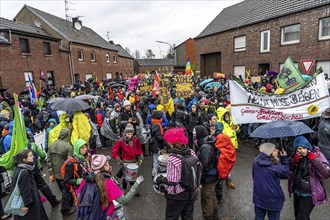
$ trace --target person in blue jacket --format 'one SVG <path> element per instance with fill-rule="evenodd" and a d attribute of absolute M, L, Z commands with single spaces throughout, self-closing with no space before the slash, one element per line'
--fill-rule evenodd
<path fill-rule="evenodd" d="M 289 175 L 289 163 L 286 151 L 282 150 L 280 153 L 273 143 L 265 143 L 259 146 L 260 153 L 254 160 L 252 173 L 253 177 L 253 202 L 255 206 L 255 220 L 264 220 L 267 213 L 269 220 L 280 220 L 280 213 L 283 207 L 284 202 L 285 198 L 280 184 L 280 179 L 288 179 Z"/>
<path fill-rule="evenodd" d="M 14 123 L 14 121 L 11 121 L 9 124 L 8 133 L 4 138 L 3 143 L 4 147 L 4 151 L 5 153 L 9 151 L 11 146 L 12 136 L 13 129 Z"/>
<path fill-rule="evenodd" d="M 156 110 L 156 108 L 157 108 L 155 104 L 151 104 L 148 106 L 149 112 L 149 113 L 146 120 L 146 124 L 150 126 L 151 126 L 151 115 L 152 111 Z M 168 119 L 166 117 L 164 113 L 162 115 L 162 120 L 161 124 L 163 128 L 169 125 Z"/>

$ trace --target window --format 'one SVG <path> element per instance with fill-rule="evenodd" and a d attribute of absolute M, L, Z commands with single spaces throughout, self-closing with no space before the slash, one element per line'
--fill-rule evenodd
<path fill-rule="evenodd" d="M 244 51 L 246 50 L 246 36 L 242 36 L 238 37 L 235 37 L 234 40 L 234 50 L 235 52 Z"/>
<path fill-rule="evenodd" d="M 131 60 L 128 60 L 129 67 L 131 67 Z"/>
<path fill-rule="evenodd" d="M 95 51 L 91 51 L 91 61 L 94 62 L 95 62 L 96 58 L 95 57 Z"/>
<path fill-rule="evenodd" d="M 239 76 L 240 74 L 244 80 L 245 78 L 245 66 L 234 66 L 234 73 L 238 78 Z"/>
<path fill-rule="evenodd" d="M 30 53 L 29 42 L 29 40 L 27 39 L 20 38 L 19 41 L 21 52 L 22 53 Z"/>
<path fill-rule="evenodd" d="M 43 42 L 43 45 L 44 55 L 51 55 L 52 54 L 51 49 L 51 44 L 48 42 Z"/>
<path fill-rule="evenodd" d="M 86 73 L 86 81 L 91 78 L 93 78 L 93 74 L 91 73 Z"/>
<path fill-rule="evenodd" d="M 106 73 L 107 80 L 108 79 L 112 79 L 112 73 Z"/>
<path fill-rule="evenodd" d="M 270 50 L 270 30 L 265 30 L 267 31 L 262 31 L 261 34 L 261 40 L 260 51 L 261 53 L 265 52 L 269 52 Z"/>
<path fill-rule="evenodd" d="M 329 80 L 330 76 L 330 60 L 326 61 L 320 61 L 316 62 L 316 70 L 320 67 L 322 67 L 323 71 L 325 74 L 326 78 L 328 78 Z"/>
<path fill-rule="evenodd" d="M 284 65 L 284 63 L 281 63 L 280 66 L 280 71 L 281 71 Z M 298 70 L 298 63 L 294 63 L 294 64 Z"/>
<path fill-rule="evenodd" d="M 83 50 L 82 49 L 78 49 L 78 59 L 79 61 L 83 61 Z"/>
<path fill-rule="evenodd" d="M 55 85 L 54 78 L 54 72 L 52 71 L 47 71 L 47 79 L 48 85 L 53 86 Z"/>
<path fill-rule="evenodd" d="M 281 43 L 282 45 L 295 43 L 299 43 L 300 35 L 300 24 L 295 24 L 297 25 L 286 26 L 288 27 L 283 27 L 281 30 Z"/>
<path fill-rule="evenodd" d="M 324 18 L 320 19 L 319 24 L 319 39 L 322 40 L 326 39 L 330 39 L 330 17 L 326 17 L 328 18 Z"/>
<path fill-rule="evenodd" d="M 124 60 L 125 66 L 126 68 L 127 66 L 127 60 L 126 59 Z"/>
<path fill-rule="evenodd" d="M 115 55 L 113 55 L 113 62 L 116 63 L 117 63 L 117 56 Z"/>
<path fill-rule="evenodd" d="M 110 54 L 108 52 L 106 55 L 106 63 L 110 63 Z"/>
<path fill-rule="evenodd" d="M 29 87 L 30 85 L 29 80 L 29 76 L 28 78 L 29 74 L 32 82 L 33 82 L 33 73 L 31 72 L 24 72 L 24 75 L 26 87 Z"/>

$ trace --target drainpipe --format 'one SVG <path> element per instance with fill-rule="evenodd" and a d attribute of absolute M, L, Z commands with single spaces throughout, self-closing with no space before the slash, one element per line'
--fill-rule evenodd
<path fill-rule="evenodd" d="M 72 43 L 70 40 L 69 45 L 69 63 L 70 73 L 72 85 L 74 85 L 74 67 L 72 58 L 72 54 L 71 43 Z"/>
<path fill-rule="evenodd" d="M 9 29 L 9 41 L 10 45 L 12 42 L 12 38 L 11 29 Z"/>

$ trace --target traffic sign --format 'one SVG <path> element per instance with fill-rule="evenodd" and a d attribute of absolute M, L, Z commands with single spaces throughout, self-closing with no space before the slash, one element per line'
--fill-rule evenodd
<path fill-rule="evenodd" d="M 314 64 L 315 60 L 314 59 L 310 59 L 308 60 L 301 60 L 301 63 L 303 67 L 305 74 L 309 74 L 309 72 L 311 68 Z"/>

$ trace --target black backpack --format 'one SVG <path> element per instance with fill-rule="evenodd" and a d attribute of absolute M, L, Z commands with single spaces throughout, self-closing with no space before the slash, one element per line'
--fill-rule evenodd
<path fill-rule="evenodd" d="M 182 163 L 181 172 L 181 177 L 180 186 L 188 191 L 194 191 L 198 188 L 201 183 L 202 167 L 202 165 L 198 158 L 197 158 L 190 154 L 186 155 L 172 154 L 174 156 L 181 159 L 181 165 Z"/>

